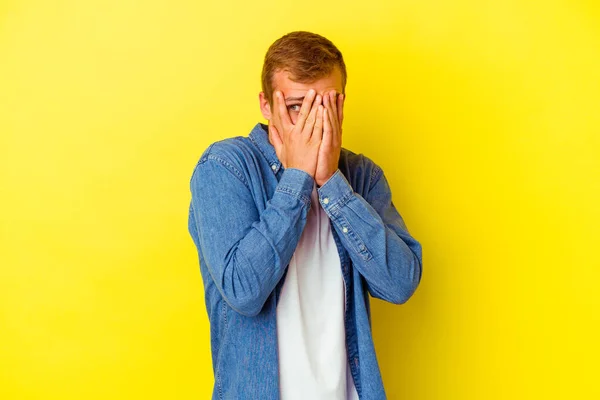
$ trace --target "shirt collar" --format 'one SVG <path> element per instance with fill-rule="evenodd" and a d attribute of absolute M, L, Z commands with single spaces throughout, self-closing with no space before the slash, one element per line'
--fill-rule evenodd
<path fill-rule="evenodd" d="M 268 126 L 262 123 L 257 123 L 252 130 L 249 135 L 249 139 L 256 145 L 270 165 L 273 172 L 276 173 L 281 169 L 283 169 L 282 163 L 281 163 L 276 154 L 274 146 L 270 143 L 268 135 Z"/>

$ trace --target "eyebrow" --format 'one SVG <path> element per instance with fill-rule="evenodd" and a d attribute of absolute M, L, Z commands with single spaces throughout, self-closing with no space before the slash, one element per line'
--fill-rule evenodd
<path fill-rule="evenodd" d="M 303 101 L 305 97 L 306 96 L 302 96 L 298 97 L 288 97 L 284 100 L 287 102 L 288 101 L 293 101 L 298 100 Z"/>

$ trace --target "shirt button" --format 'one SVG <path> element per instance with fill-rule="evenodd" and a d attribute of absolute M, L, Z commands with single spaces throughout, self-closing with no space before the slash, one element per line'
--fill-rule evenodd
<path fill-rule="evenodd" d="M 343 227 L 342 230 L 345 234 L 346 233 L 348 232 L 348 228 L 347 227 Z"/>
<path fill-rule="evenodd" d="M 271 166 L 272 170 L 276 170 L 277 166 L 276 164 L 272 164 Z"/>
<path fill-rule="evenodd" d="M 323 203 L 326 204 L 330 203 L 329 202 L 329 200 L 327 197 L 323 199 Z"/>

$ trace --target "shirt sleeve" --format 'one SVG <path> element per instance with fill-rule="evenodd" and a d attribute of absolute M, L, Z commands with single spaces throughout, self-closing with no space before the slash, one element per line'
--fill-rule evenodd
<path fill-rule="evenodd" d="M 194 216 L 199 235 L 201 250 L 207 268 L 216 286 L 226 302 L 239 313 L 249 316 L 257 315 L 282 276 L 296 248 L 305 225 L 311 204 L 311 194 L 314 183 L 314 178 L 303 170 L 292 168 L 285 169 L 273 195 L 262 212 L 258 210 L 251 192 L 242 174 L 229 162 L 219 156 L 212 155 L 200 161 L 195 170 L 190 183 Z"/>
<path fill-rule="evenodd" d="M 373 180 L 366 199 L 356 192 L 339 169 L 318 189 L 319 201 L 331 220 L 353 262 L 354 266 L 364 278 L 371 296 L 396 304 L 401 304 L 407 301 L 415 291 L 421 279 L 422 271 L 422 249 L 420 243 L 411 236 L 401 216 L 393 204 L 391 190 L 381 167 L 375 166 Z"/>

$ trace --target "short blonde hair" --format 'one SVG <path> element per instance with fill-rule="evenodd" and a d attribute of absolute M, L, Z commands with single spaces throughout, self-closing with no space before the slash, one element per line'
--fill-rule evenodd
<path fill-rule="evenodd" d="M 307 83 L 315 81 L 330 74 L 336 66 L 340 69 L 342 77 L 342 93 L 344 93 L 347 79 L 346 68 L 341 51 L 328 39 L 318 34 L 305 31 L 294 31 L 283 36 L 274 42 L 269 48 L 265 56 L 262 73 L 262 89 L 269 103 L 271 103 L 273 91 L 272 82 L 274 73 L 280 70 L 289 71 L 291 79 L 297 82 Z"/>

